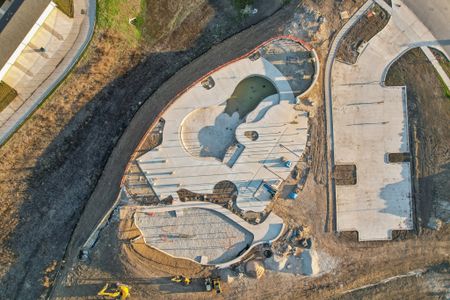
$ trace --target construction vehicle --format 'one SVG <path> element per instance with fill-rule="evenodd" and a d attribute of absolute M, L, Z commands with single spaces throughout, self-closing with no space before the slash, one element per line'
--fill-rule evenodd
<path fill-rule="evenodd" d="M 175 276 L 171 279 L 171 281 L 179 283 L 181 283 L 185 286 L 186 286 L 190 285 L 191 281 L 192 280 L 188 277 L 186 277 L 179 275 Z"/>
<path fill-rule="evenodd" d="M 205 279 L 205 286 L 207 292 L 208 290 L 208 292 L 212 290 L 212 284 L 211 277 L 210 279 L 209 277 Z"/>
<path fill-rule="evenodd" d="M 222 292 L 220 284 L 220 278 L 214 278 L 212 281 L 214 289 L 215 289 L 216 293 L 216 294 L 220 294 Z"/>
<path fill-rule="evenodd" d="M 125 285 L 121 283 L 117 282 L 118 283 L 113 283 L 111 284 L 107 283 L 98 293 L 97 295 L 103 297 L 103 299 L 119 299 L 123 300 L 128 298 L 130 294 L 129 290 L 129 286 Z"/>

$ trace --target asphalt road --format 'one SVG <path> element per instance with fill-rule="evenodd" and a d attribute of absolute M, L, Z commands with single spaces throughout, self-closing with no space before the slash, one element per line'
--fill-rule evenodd
<path fill-rule="evenodd" d="M 450 0 L 402 0 L 416 15 L 422 22 L 433 34 L 439 41 L 441 45 L 447 53 L 447 57 L 450 57 Z"/>

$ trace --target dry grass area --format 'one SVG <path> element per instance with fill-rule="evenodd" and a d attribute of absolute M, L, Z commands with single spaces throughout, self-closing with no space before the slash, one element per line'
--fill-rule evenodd
<path fill-rule="evenodd" d="M 60 262 L 71 233 L 112 149 L 140 105 L 172 74 L 215 43 L 250 24 L 238 23 L 233 4 L 226 1 L 168 1 L 148 0 L 143 29 L 129 30 L 122 19 L 137 15 L 137 8 L 142 8 L 140 1 L 116 1 L 121 5 L 119 11 L 111 13 L 111 23 L 99 26 L 88 52 L 65 82 L 0 150 L 0 197 L 3 201 L 0 211 L 0 288 L 5 298 L 35 299 L 46 293 L 44 286 L 51 286 L 55 271 L 54 261 Z M 359 294 L 346 294 L 346 291 L 399 274 L 448 262 L 450 250 L 450 230 L 447 224 L 438 231 L 422 228 L 419 235 L 401 235 L 393 242 L 359 243 L 352 239 L 329 232 L 332 207 L 327 201 L 326 184 L 326 144 L 322 86 L 318 84 L 308 97 L 311 104 L 311 170 L 304 188 L 297 201 L 277 200 L 273 208 L 289 225 L 306 227 L 312 236 L 315 249 L 333 260 L 337 266 L 331 272 L 312 278 L 301 278 L 289 275 L 269 272 L 260 280 L 245 278 L 224 285 L 224 297 L 234 299 L 271 298 L 299 298 L 322 299 L 353 296 L 386 299 L 392 295 L 407 299 L 413 286 L 422 286 L 431 293 L 437 290 L 427 286 L 428 275 L 415 279 L 407 279 Z M 102 232 L 88 264 L 79 263 L 72 268 L 64 282 L 69 285 L 59 297 L 91 298 L 106 281 L 121 281 L 132 285 L 132 295 L 137 298 L 167 299 L 206 298 L 212 295 L 199 292 L 203 287 L 200 279 L 187 289 L 170 282 L 170 274 L 176 273 L 179 267 L 200 274 L 203 270 L 189 262 L 174 261 L 148 246 L 129 243 L 136 233 L 131 223 L 124 229 L 113 217 Z M 416 58 L 408 64 L 399 59 L 397 82 L 407 81 L 409 97 L 415 101 L 411 106 L 417 120 L 419 180 L 418 207 L 424 225 L 425 219 L 442 208 L 435 200 L 431 206 L 429 199 L 448 199 L 448 152 L 448 140 L 448 102 L 443 101 L 439 83 L 426 60 Z M 338 10 L 354 11 L 364 1 L 345 0 L 339 6 L 332 0 L 304 0 L 303 4 L 326 18 L 327 22 L 318 27 L 312 41 L 321 61 L 325 63 L 330 37 L 342 25 Z M 162 20 L 152 28 L 150 18 L 165 12 L 178 18 Z M 282 19 L 279 32 L 288 26 L 289 19 Z M 160 110 L 166 103 L 155 103 L 154 110 Z M 158 27 L 163 28 L 164 33 L 159 35 Z M 298 8 L 292 15 L 303 10 Z M 322 71 L 318 82 L 323 80 Z"/>
<path fill-rule="evenodd" d="M 214 16 L 214 8 L 209 4 L 207 0 L 194 0 L 189 2 L 175 1 L 163 1 L 158 5 L 149 5 L 145 19 L 143 34 L 143 38 L 153 45 L 162 50 L 166 48 L 175 42 L 180 50 L 188 48 L 191 44 L 193 40 L 197 39 L 201 32 L 193 32 L 192 29 L 198 27 L 203 29 L 206 25 Z M 170 18 L 161 16 L 171 16 Z"/>
<path fill-rule="evenodd" d="M 450 271 L 448 262 L 435 266 L 434 266 L 419 275 L 420 276 L 415 275 L 394 279 L 386 283 L 380 283 L 376 285 L 359 290 L 353 291 L 338 298 L 340 299 L 360 299 L 367 300 L 400 299 L 444 299 L 448 297 L 448 283 L 450 279 Z"/>
<path fill-rule="evenodd" d="M 7 107 L 14 99 L 17 95 L 17 92 L 3 81 L 0 81 L 0 111 L 1 111 Z"/>
<path fill-rule="evenodd" d="M 73 0 L 54 0 L 54 2 L 60 10 L 68 16 L 72 18 L 74 14 L 74 11 Z"/>
<path fill-rule="evenodd" d="M 82 206 L 80 201 L 95 184 L 95 179 L 101 172 L 101 166 L 106 158 L 103 152 L 96 163 L 91 151 L 80 153 L 81 145 L 86 137 L 79 136 L 81 131 L 92 126 L 92 119 L 98 109 L 98 105 L 90 105 L 91 100 L 101 94 L 107 84 L 125 72 L 136 63 L 134 59 L 140 53 L 136 50 L 125 53 L 119 48 L 126 46 L 110 31 L 103 31 L 96 34 L 86 56 L 65 82 L 19 130 L 0 150 L 0 180 L 1 184 L 0 197 L 4 200 L 0 210 L 0 267 L 1 285 L 8 294 L 20 292 L 13 284 L 23 284 L 15 278 L 27 275 L 32 269 L 28 261 L 30 255 L 43 257 L 41 264 L 35 272 L 41 273 L 52 256 L 59 259 L 62 255 L 70 233 Z M 41 285 L 35 280 L 28 283 L 29 288 Z M 112 143 L 118 136 L 117 132 L 111 138 Z M 59 232 L 58 228 L 65 228 L 66 232 Z M 40 228 L 39 233 L 35 233 L 34 228 Z M 43 224 L 43 219 L 48 222 Z"/>

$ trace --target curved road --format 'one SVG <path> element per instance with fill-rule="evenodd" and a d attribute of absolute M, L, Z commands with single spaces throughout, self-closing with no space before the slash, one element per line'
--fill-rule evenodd
<path fill-rule="evenodd" d="M 450 0 L 403 0 L 404 4 L 415 14 L 437 39 L 446 52 L 447 57 L 450 57 Z"/>

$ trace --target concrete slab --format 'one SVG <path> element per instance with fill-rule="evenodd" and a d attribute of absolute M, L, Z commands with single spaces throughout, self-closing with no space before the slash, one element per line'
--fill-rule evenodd
<path fill-rule="evenodd" d="M 198 193 L 211 193 L 215 184 L 228 179 L 236 185 L 238 192 L 237 204 L 241 209 L 262 212 L 270 200 L 260 201 L 253 195 L 263 181 L 272 184 L 286 178 L 294 166 L 286 167 L 281 161 L 282 157 L 293 162 L 298 161 L 306 145 L 308 119 L 306 113 L 294 110 L 295 98 L 287 80 L 273 64 L 261 57 L 254 61 L 246 58 L 236 61 L 212 74 L 216 85 L 208 91 L 199 83 L 178 98 L 162 117 L 166 121 L 163 133 L 163 144 L 138 158 L 138 163 L 160 198 L 171 196 L 178 200 L 177 190 L 183 188 Z M 268 97 L 263 101 L 249 114 L 244 122 L 237 122 L 237 116 L 220 115 L 226 101 L 233 93 L 236 86 L 246 78 L 255 75 L 269 79 L 279 93 L 274 97 Z M 202 147 L 199 137 L 204 126 L 211 126 L 217 122 L 229 129 L 231 135 L 235 134 L 236 141 L 244 147 L 242 152 L 232 167 L 213 157 L 203 157 L 199 154 Z M 218 133 L 208 138 L 216 141 L 210 145 L 219 145 L 228 143 L 230 137 L 227 130 L 226 134 Z M 246 131 L 257 131 L 259 136 L 257 140 L 253 141 L 244 135 Z M 202 117 L 197 116 L 200 110 Z"/>
<path fill-rule="evenodd" d="M 251 245 L 253 238 L 252 234 L 237 224 L 222 215 L 210 210 L 195 208 L 162 212 L 149 212 L 137 211 L 134 216 L 136 226 L 141 232 L 146 244 L 153 246 L 176 257 L 190 258 L 200 263 L 203 257 L 203 264 L 217 264 L 229 261 L 237 257 L 242 250 Z"/>
<path fill-rule="evenodd" d="M 411 40 L 412 34 L 402 29 L 405 22 L 396 20 L 394 8 L 393 17 L 382 31 L 369 41 L 367 47 L 353 66 L 335 61 L 332 71 L 332 89 L 333 101 L 332 106 L 335 164 L 356 164 L 357 181 L 356 185 L 339 185 L 335 186 L 337 209 L 337 231 L 358 231 L 360 240 L 391 240 L 393 230 L 409 230 L 413 227 L 411 201 L 411 171 L 409 162 L 391 163 L 387 161 L 387 153 L 409 152 L 409 146 L 406 91 L 406 87 L 382 87 L 385 74 L 392 61 L 418 41 Z"/>
<path fill-rule="evenodd" d="M 226 267 L 240 260 L 241 257 L 247 253 L 254 247 L 263 243 L 269 243 L 277 239 L 282 233 L 285 226 L 281 218 L 272 213 L 268 215 L 266 219 L 261 223 L 257 225 L 250 224 L 224 207 L 210 202 L 194 201 L 190 201 L 188 202 L 180 202 L 170 205 L 155 207 L 139 207 L 138 211 L 142 213 L 152 214 L 171 211 L 177 213 L 181 211 L 186 212 L 186 209 L 197 209 L 208 210 L 216 213 L 222 218 L 232 225 L 242 229 L 251 234 L 253 238 L 250 242 L 247 250 L 239 256 L 232 259 L 229 255 L 230 260 L 213 263 L 219 267 Z M 149 239 L 149 245 L 152 245 L 150 241 Z"/>

